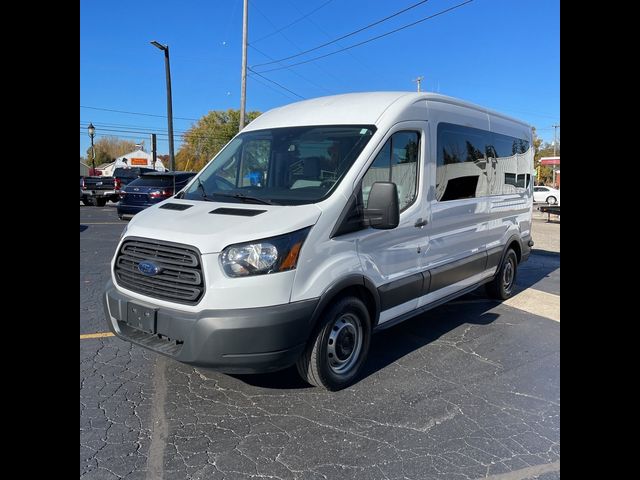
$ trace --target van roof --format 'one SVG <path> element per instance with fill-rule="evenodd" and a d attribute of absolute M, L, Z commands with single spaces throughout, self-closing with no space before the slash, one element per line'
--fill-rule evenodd
<path fill-rule="evenodd" d="M 530 127 L 527 123 L 481 106 L 456 98 L 429 92 L 413 92 L 390 91 L 386 92 L 370 92 L 352 93 L 320 97 L 293 103 L 272 109 L 259 116 L 242 130 L 245 131 L 306 125 L 379 125 L 384 113 L 393 106 L 394 115 L 400 114 L 405 110 L 413 106 L 416 102 L 424 100 L 438 101 L 470 108 L 493 115 Z"/>

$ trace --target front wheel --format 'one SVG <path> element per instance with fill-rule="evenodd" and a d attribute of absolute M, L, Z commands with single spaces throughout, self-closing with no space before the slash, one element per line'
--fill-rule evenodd
<path fill-rule="evenodd" d="M 341 299 L 325 311 L 318 326 L 314 331 L 303 353 L 297 362 L 297 368 L 301 377 L 310 384 L 333 391 L 342 389 L 350 385 L 355 379 L 366 359 L 369 349 L 371 333 L 371 321 L 367 308 L 359 298 L 349 296 Z"/>
<path fill-rule="evenodd" d="M 554 205 L 558 202 L 557 201 L 556 197 L 552 196 L 548 196 L 550 197 L 547 197 L 546 202 L 547 203 L 550 205 Z"/>
<path fill-rule="evenodd" d="M 493 298 L 501 300 L 506 300 L 512 296 L 515 283 L 518 263 L 516 254 L 513 249 L 510 248 L 507 252 L 494 279 L 489 283 L 487 285 L 487 293 Z"/>

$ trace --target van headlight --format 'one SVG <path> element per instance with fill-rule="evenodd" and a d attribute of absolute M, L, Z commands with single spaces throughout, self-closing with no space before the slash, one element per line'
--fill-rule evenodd
<path fill-rule="evenodd" d="M 220 255 L 220 263 L 225 274 L 231 277 L 240 277 L 280 272 L 295 269 L 301 248 L 311 228 L 309 227 L 288 234 L 252 242 L 232 245 L 225 248 Z"/>

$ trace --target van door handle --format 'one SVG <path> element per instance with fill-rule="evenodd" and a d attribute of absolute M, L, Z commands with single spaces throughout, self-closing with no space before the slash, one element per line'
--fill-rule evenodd
<path fill-rule="evenodd" d="M 414 225 L 417 228 L 421 228 L 427 225 L 427 220 L 423 220 L 422 218 L 419 218 Z"/>

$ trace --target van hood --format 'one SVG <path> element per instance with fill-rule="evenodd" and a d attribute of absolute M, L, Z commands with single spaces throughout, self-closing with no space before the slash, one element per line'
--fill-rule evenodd
<path fill-rule="evenodd" d="M 172 198 L 142 211 L 134 216 L 128 225 L 124 238 L 131 236 L 161 240 L 189 245 L 198 248 L 202 254 L 219 253 L 226 247 L 233 244 L 268 238 L 298 230 L 315 224 L 320 216 L 322 210 L 315 204 L 292 206 L 270 205 L 184 200 Z"/>

